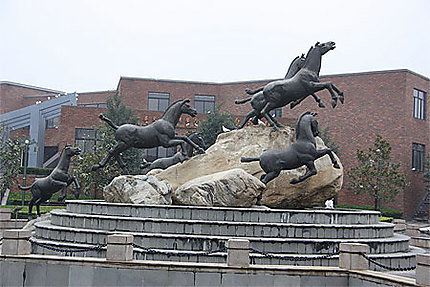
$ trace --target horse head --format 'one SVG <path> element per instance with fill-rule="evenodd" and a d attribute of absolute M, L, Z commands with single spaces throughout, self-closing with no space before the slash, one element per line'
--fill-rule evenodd
<path fill-rule="evenodd" d="M 318 121 L 314 118 L 317 114 L 318 113 L 308 112 L 304 112 L 300 117 L 297 123 L 296 130 L 296 139 L 301 139 L 314 140 L 312 139 L 319 135 Z"/>
<path fill-rule="evenodd" d="M 63 153 L 69 158 L 74 157 L 72 156 L 79 155 L 81 153 L 81 149 L 78 147 L 74 147 L 70 145 L 66 145 L 63 150 Z"/>
<path fill-rule="evenodd" d="M 197 114 L 198 113 L 197 110 L 188 104 L 190 101 L 190 99 L 186 99 L 182 101 L 181 108 L 181 113 L 187 114 L 191 116 L 191 117 L 195 117 Z"/>
<path fill-rule="evenodd" d="M 329 51 L 334 49 L 336 48 L 335 44 L 336 46 L 335 42 L 330 41 L 325 43 L 320 43 L 318 42 L 316 43 L 314 48 L 318 48 L 320 51 L 321 55 L 323 55 Z"/>

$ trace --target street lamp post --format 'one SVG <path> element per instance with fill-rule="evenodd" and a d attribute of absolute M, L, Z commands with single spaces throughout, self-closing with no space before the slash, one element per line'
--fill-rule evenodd
<path fill-rule="evenodd" d="M 27 138 L 24 142 L 24 160 L 23 165 L 24 163 L 23 176 L 23 185 L 25 188 L 26 184 L 27 169 L 28 161 L 28 153 L 29 143 L 30 143 L 28 139 Z M 23 189 L 22 194 L 22 206 L 24 206 L 25 200 L 25 192 Z"/>

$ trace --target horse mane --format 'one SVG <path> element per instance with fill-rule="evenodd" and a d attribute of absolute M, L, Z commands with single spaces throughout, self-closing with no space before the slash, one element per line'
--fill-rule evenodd
<path fill-rule="evenodd" d="M 190 100 L 188 99 L 182 99 L 178 100 L 174 102 L 168 106 L 163 114 L 164 114 L 179 102 L 190 102 Z"/>
<path fill-rule="evenodd" d="M 304 113 L 299 117 L 299 118 L 296 125 L 296 141 L 299 138 L 300 132 L 299 126 L 303 117 L 307 115 L 312 115 L 314 114 L 308 111 Z"/>

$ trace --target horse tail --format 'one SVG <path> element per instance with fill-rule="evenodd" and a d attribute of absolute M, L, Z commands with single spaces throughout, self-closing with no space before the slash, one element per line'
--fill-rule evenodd
<path fill-rule="evenodd" d="M 235 100 L 235 104 L 242 104 L 252 100 L 252 97 L 247 97 L 249 98 L 241 99 L 237 99 Z"/>
<path fill-rule="evenodd" d="M 241 162 L 246 162 L 259 161 L 260 159 L 260 157 L 241 157 Z"/>
<path fill-rule="evenodd" d="M 30 190 L 32 187 L 32 185 L 25 187 L 18 185 L 18 188 L 22 190 Z"/>
<path fill-rule="evenodd" d="M 114 129 L 117 130 L 118 128 L 118 126 L 113 123 L 110 119 L 106 117 L 102 114 L 101 115 L 100 113 L 99 118 L 104 121 L 110 126 Z"/>
<path fill-rule="evenodd" d="M 261 91 L 263 91 L 264 87 L 265 86 L 258 88 L 254 90 L 251 90 L 247 88 L 246 90 L 245 88 L 245 92 L 250 95 L 253 95 Z"/>

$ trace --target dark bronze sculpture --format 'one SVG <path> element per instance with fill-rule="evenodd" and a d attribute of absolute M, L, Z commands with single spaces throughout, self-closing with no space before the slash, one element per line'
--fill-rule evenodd
<path fill-rule="evenodd" d="M 73 193 L 78 200 L 80 193 L 80 186 L 75 176 L 69 176 L 68 171 L 70 163 L 72 157 L 81 153 L 79 148 L 66 145 L 61 154 L 58 164 L 50 174 L 49 176 L 36 181 L 31 185 L 27 187 L 17 186 L 22 190 L 31 190 L 32 198 L 29 204 L 29 211 L 28 216 L 30 220 L 34 203 L 37 209 L 37 215 L 40 216 L 40 204 L 51 198 L 53 194 L 57 192 L 61 189 L 62 193 L 58 200 L 61 201 L 66 197 L 66 191 L 68 186 L 73 182 L 76 189 Z"/>
<path fill-rule="evenodd" d="M 298 168 L 304 165 L 308 168 L 308 172 L 297 179 L 292 179 L 290 184 L 296 184 L 318 173 L 317 172 L 314 162 L 317 159 L 325 155 L 329 155 L 334 168 L 340 168 L 330 148 L 318 150 L 316 148 L 316 144 L 315 137 L 319 134 L 318 123 L 314 117 L 315 113 L 306 112 L 299 117 L 296 128 L 296 139 L 292 144 L 292 145 L 282 150 L 269 150 L 262 153 L 260 157 L 242 157 L 240 162 L 260 161 L 260 166 L 266 174 L 261 177 L 261 181 L 266 184 L 278 176 L 282 170 L 289 170 Z M 261 201 L 263 193 L 262 191 L 257 198 L 257 205 L 261 205 Z"/>
<path fill-rule="evenodd" d="M 329 42 L 321 44 L 318 41 L 308 52 L 303 66 L 292 78 L 281 80 L 271 82 L 264 86 L 252 91 L 248 91 L 249 94 L 255 94 L 262 91 L 266 102 L 265 106 L 261 111 L 261 115 L 266 118 L 271 125 L 276 129 L 278 128 L 271 118 L 267 116 L 270 111 L 276 108 L 282 107 L 291 103 L 293 107 L 301 102 L 305 98 L 310 95 L 313 95 L 317 92 L 326 89 L 330 92 L 332 99 L 332 108 L 336 107 L 338 98 L 343 105 L 344 101 L 343 91 L 342 93 L 332 82 L 319 82 L 319 74 L 321 66 L 321 57 L 329 51 L 335 49 L 335 42 Z M 340 96 L 336 97 L 335 92 Z"/>
<path fill-rule="evenodd" d="M 188 159 L 192 157 L 194 149 L 191 145 L 186 142 L 183 146 L 184 150 L 182 150 L 170 157 L 162 158 L 157 159 L 152 162 L 145 162 L 141 164 L 140 169 L 146 169 L 144 172 L 146 175 L 150 170 L 155 169 L 165 169 L 169 167 L 178 163 L 181 163 Z M 192 133 L 187 137 L 201 148 L 204 149 L 205 145 L 203 138 L 197 133 Z"/>
<path fill-rule="evenodd" d="M 248 121 L 252 118 L 251 122 L 255 125 L 258 124 L 258 120 L 264 116 L 261 113 L 262 109 L 266 106 L 267 102 L 264 97 L 263 91 L 259 91 L 252 96 L 241 100 L 237 99 L 235 100 L 235 104 L 242 104 L 250 101 L 253 109 L 247 114 L 242 122 L 236 129 L 242 129 Z M 292 77 L 303 67 L 305 60 L 304 54 L 295 58 L 290 65 L 286 75 L 284 79 L 288 79 Z M 271 121 L 273 121 L 277 127 L 281 127 L 281 124 L 273 117 L 268 112 L 267 117 L 270 117 Z M 252 93 L 252 90 L 246 89 L 246 93 Z"/>
<path fill-rule="evenodd" d="M 161 118 L 147 126 L 140 126 L 129 124 L 125 124 L 117 127 L 112 121 L 101 114 L 99 117 L 103 120 L 110 126 L 115 129 L 115 137 L 117 144 L 109 151 L 107 155 L 99 164 L 93 165 L 91 170 L 94 171 L 105 166 L 109 159 L 113 157 L 117 160 L 121 167 L 125 167 L 124 163 L 120 157 L 120 153 L 130 148 L 151 148 L 160 146 L 167 147 L 182 145 L 186 142 L 203 154 L 204 150 L 194 143 L 186 136 L 175 135 L 175 128 L 182 113 L 187 114 L 193 117 L 197 114 L 196 110 L 188 104 L 190 102 L 189 98 L 184 100 L 179 100 L 171 104 L 166 110 Z"/>

